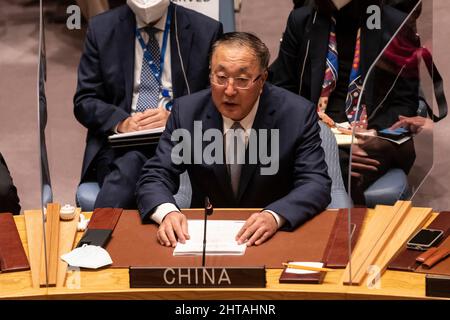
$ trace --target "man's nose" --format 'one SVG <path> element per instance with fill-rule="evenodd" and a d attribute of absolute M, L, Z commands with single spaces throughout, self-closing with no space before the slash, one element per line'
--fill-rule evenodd
<path fill-rule="evenodd" d="M 233 84 L 234 79 L 229 78 L 227 84 L 225 88 L 225 95 L 230 96 L 234 96 L 237 92 L 237 91 L 234 86 L 234 82 Z"/>

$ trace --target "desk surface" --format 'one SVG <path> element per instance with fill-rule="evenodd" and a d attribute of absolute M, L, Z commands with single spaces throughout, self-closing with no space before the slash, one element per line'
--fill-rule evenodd
<path fill-rule="evenodd" d="M 267 269 L 267 288 L 231 289 L 155 289 L 129 289 L 128 269 L 121 269 L 107 268 L 102 270 L 90 271 L 84 271 L 69 274 L 66 283 L 66 287 L 60 288 L 32 288 L 31 271 L 26 271 L 0 274 L 0 299 L 10 298 L 17 299 L 150 299 L 185 299 L 189 300 L 206 299 L 245 299 L 249 300 L 282 299 L 429 299 L 425 294 L 425 275 L 416 273 L 393 271 L 386 271 L 381 279 L 380 288 L 369 289 L 366 285 L 358 286 L 344 286 L 340 282 L 343 273 L 343 269 L 327 273 L 323 284 L 279 284 L 278 280 L 282 269 Z M 15 219 L 26 253 L 28 250 L 24 217 L 16 215 Z M 76 278 L 81 285 L 71 289 L 71 284 L 77 283 Z M 82 236 L 80 232 L 77 237 L 77 241 Z M 369 211 L 367 222 L 371 215 Z M 362 233 L 366 231 L 363 225 Z"/>

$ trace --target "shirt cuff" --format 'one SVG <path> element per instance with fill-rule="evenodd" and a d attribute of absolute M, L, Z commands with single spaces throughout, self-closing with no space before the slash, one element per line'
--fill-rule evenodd
<path fill-rule="evenodd" d="M 113 128 L 113 132 L 116 134 L 120 133 L 118 132 L 118 128 L 119 124 L 118 124 Z"/>
<path fill-rule="evenodd" d="M 283 226 L 285 222 L 285 218 L 284 218 L 276 213 L 270 210 L 262 210 L 268 212 L 273 216 L 277 223 L 278 227 L 278 229 L 282 227 Z"/>
<path fill-rule="evenodd" d="M 159 224 L 162 222 L 166 215 L 173 211 L 180 212 L 179 210 L 174 204 L 170 203 L 164 203 L 156 207 L 155 211 L 151 216 L 150 218 L 154 221 Z"/>

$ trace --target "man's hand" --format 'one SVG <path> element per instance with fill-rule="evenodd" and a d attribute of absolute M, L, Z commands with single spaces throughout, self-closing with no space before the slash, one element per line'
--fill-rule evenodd
<path fill-rule="evenodd" d="M 161 106 L 158 108 L 152 109 L 148 109 L 142 113 L 142 118 L 138 121 L 137 126 L 138 126 L 138 130 L 143 130 L 161 127 L 165 126 L 168 118 L 170 114 L 170 112 L 165 109 L 165 108 Z"/>
<path fill-rule="evenodd" d="M 126 133 L 140 130 L 139 127 L 139 122 L 144 118 L 144 114 L 142 113 L 136 113 L 131 116 L 127 118 L 120 123 L 119 124 L 116 130 L 120 133 Z"/>
<path fill-rule="evenodd" d="M 271 213 L 266 211 L 256 213 L 252 214 L 247 220 L 244 225 L 238 233 L 236 237 L 236 241 L 240 244 L 247 242 L 247 246 L 258 245 L 262 244 L 267 240 L 274 234 L 275 234 L 278 228 L 277 222 Z"/>
<path fill-rule="evenodd" d="M 425 127 L 431 127 L 427 118 L 421 117 L 422 116 L 408 117 L 403 116 L 399 115 L 399 121 L 392 125 L 390 129 L 393 130 L 402 127 L 408 129 L 410 132 L 415 133 L 419 133 Z"/>
<path fill-rule="evenodd" d="M 173 211 L 166 215 L 159 227 L 157 234 L 157 239 L 160 244 L 168 247 L 170 246 L 175 247 L 177 243 L 177 237 L 179 242 L 183 243 L 190 238 L 188 231 L 187 220 L 185 215 L 177 211 Z"/>
<path fill-rule="evenodd" d="M 379 141 L 379 138 L 365 135 L 355 134 L 358 138 L 358 144 L 352 144 L 352 153 L 351 174 L 353 178 L 361 179 L 365 172 L 370 171 L 374 172 L 378 171 L 378 167 L 380 166 L 380 161 L 370 158 L 368 154 L 364 149 L 366 147 L 370 148 L 375 146 L 378 144 L 382 145 L 382 141 Z"/>
<path fill-rule="evenodd" d="M 378 167 L 381 163 L 379 161 L 369 158 L 367 153 L 358 145 L 354 144 L 352 147 L 352 154 L 351 173 L 352 177 L 359 178 L 362 176 L 364 171 L 378 171 Z"/>

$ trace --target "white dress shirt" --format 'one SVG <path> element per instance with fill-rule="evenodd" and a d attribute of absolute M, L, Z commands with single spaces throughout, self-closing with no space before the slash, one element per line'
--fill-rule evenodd
<path fill-rule="evenodd" d="M 239 121 L 244 130 L 245 134 L 245 144 L 247 148 L 250 133 L 259 105 L 259 96 L 256 102 L 252 109 L 246 117 Z M 155 211 L 151 216 L 152 220 L 159 224 L 162 222 L 166 215 L 173 211 L 180 212 L 174 204 L 170 203 L 165 203 L 158 206 Z M 223 131 L 224 137 L 235 121 L 222 115 L 223 123 Z M 276 221 L 279 229 L 284 223 L 285 219 L 276 213 L 270 210 L 262 210 L 268 212 L 272 214 Z M 228 139 L 224 139 L 225 141 L 225 150 L 229 150 L 227 148 Z"/>

